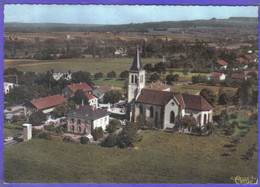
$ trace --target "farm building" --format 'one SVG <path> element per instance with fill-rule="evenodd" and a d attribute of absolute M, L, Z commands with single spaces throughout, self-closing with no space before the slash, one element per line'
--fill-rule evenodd
<path fill-rule="evenodd" d="M 74 84 L 74 83 L 69 85 L 62 90 L 62 96 L 66 98 L 67 99 L 71 97 L 73 97 L 73 95 L 74 95 L 76 91 L 81 89 L 82 90 L 86 93 L 91 93 L 93 89 L 86 83 L 84 82 L 79 82 L 81 83 Z"/>

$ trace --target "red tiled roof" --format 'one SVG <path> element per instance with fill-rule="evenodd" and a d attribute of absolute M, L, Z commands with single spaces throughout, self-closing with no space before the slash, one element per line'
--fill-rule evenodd
<path fill-rule="evenodd" d="M 219 61 L 215 61 L 222 66 L 228 65 L 228 63 L 226 61 L 222 60 L 217 60 Z"/>
<path fill-rule="evenodd" d="M 93 90 L 87 83 L 83 82 L 80 83 L 75 84 L 71 84 L 67 86 L 73 91 L 74 94 L 77 90 L 81 89 L 85 92 L 92 91 Z"/>
<path fill-rule="evenodd" d="M 93 95 L 88 93 L 87 93 L 85 93 L 86 97 L 90 100 L 97 98 Z"/>
<path fill-rule="evenodd" d="M 245 59 L 241 57 L 237 57 L 239 58 L 236 58 L 236 62 L 237 61 L 241 63 L 245 62 Z"/>
<path fill-rule="evenodd" d="M 244 55 L 246 59 L 251 60 L 255 59 L 252 57 L 254 56 L 249 55 Z"/>
<path fill-rule="evenodd" d="M 185 104 L 185 108 L 190 109 L 202 111 L 208 111 L 212 109 L 213 107 L 200 95 L 198 96 L 196 95 L 182 94 L 183 99 Z"/>
<path fill-rule="evenodd" d="M 231 78 L 234 79 L 246 79 L 246 76 L 243 74 L 239 74 L 236 73 L 232 74 Z"/>
<path fill-rule="evenodd" d="M 185 109 L 183 108 L 190 109 L 203 111 L 207 111 L 212 109 L 213 107 L 201 96 L 192 95 L 183 93 L 184 94 L 171 92 L 155 90 L 147 89 L 142 89 L 141 93 L 137 100 L 137 102 L 142 103 L 158 105 L 164 106 L 165 105 L 173 98 L 177 98 L 176 99 L 180 105 L 181 109 Z"/>
<path fill-rule="evenodd" d="M 211 75 L 211 77 L 219 77 L 223 74 L 218 72 L 217 72 L 213 72 Z"/>
<path fill-rule="evenodd" d="M 110 88 L 112 87 L 103 85 L 99 85 L 95 87 L 101 89 L 104 94 L 112 89 Z"/>
<path fill-rule="evenodd" d="M 64 97 L 59 94 L 51 96 L 50 96 L 34 100 L 30 101 L 31 104 L 35 106 L 39 110 L 48 108 L 53 107 L 59 105 L 63 103 L 66 103 L 67 101 Z"/>

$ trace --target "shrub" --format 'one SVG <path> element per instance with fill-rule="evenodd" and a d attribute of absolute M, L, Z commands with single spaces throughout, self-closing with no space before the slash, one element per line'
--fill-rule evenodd
<path fill-rule="evenodd" d="M 231 116 L 230 114 L 231 119 L 237 119 L 237 114 L 232 113 Z"/>
<path fill-rule="evenodd" d="M 104 129 L 103 131 L 102 127 L 97 127 L 99 128 L 95 128 L 92 133 L 93 139 L 96 141 L 103 137 L 104 133 Z"/>
<path fill-rule="evenodd" d="M 89 140 L 87 137 L 83 137 L 83 135 L 80 139 L 80 143 L 82 144 L 86 144 L 90 141 Z"/>
<path fill-rule="evenodd" d="M 51 134 L 46 132 L 41 132 L 43 133 L 40 133 L 38 137 L 44 139 L 50 140 L 51 138 Z"/>
<path fill-rule="evenodd" d="M 66 142 L 71 142 L 72 141 L 70 137 L 66 136 L 64 138 L 63 136 L 63 141 Z"/>
<path fill-rule="evenodd" d="M 108 147 L 114 147 L 118 145 L 118 135 L 114 133 L 112 135 L 111 133 L 108 137 L 107 136 L 101 144 L 101 146 Z"/>
<path fill-rule="evenodd" d="M 112 120 L 111 120 L 109 124 L 106 128 L 106 131 L 110 133 L 112 133 L 116 131 L 120 126 L 121 125 L 120 121 L 114 119 Z"/>
<path fill-rule="evenodd" d="M 42 122 L 46 120 L 46 116 L 42 111 L 39 111 L 32 113 L 30 117 L 29 118 L 30 123 L 34 126 L 36 125 L 40 125 Z"/>
<path fill-rule="evenodd" d="M 32 128 L 32 137 L 34 138 L 39 137 L 39 133 L 40 135 L 43 131 L 44 130 Z"/>
<path fill-rule="evenodd" d="M 46 125 L 44 126 L 44 130 L 50 131 L 54 131 L 55 129 L 54 125 L 52 124 L 48 125 Z"/>

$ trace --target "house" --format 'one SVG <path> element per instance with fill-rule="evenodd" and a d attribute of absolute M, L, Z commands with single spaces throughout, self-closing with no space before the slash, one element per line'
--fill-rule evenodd
<path fill-rule="evenodd" d="M 56 72 L 52 74 L 53 77 L 56 81 L 60 79 L 61 78 L 68 80 L 71 80 L 72 76 L 71 78 L 72 74 L 68 72 Z"/>
<path fill-rule="evenodd" d="M 194 116 L 197 122 L 197 125 L 204 126 L 210 122 L 212 122 L 213 111 L 213 107 L 200 95 L 191 95 L 188 93 L 178 93 L 167 91 L 158 90 L 149 88 L 145 88 L 145 71 L 142 67 L 138 47 L 136 53 L 136 54 L 129 72 L 128 100 L 128 114 L 131 121 L 136 121 L 138 116 L 141 115 L 145 116 L 148 121 L 154 122 L 157 127 L 165 129 L 168 128 L 174 128 L 178 126 L 180 119 L 187 115 L 191 115 Z"/>
<path fill-rule="evenodd" d="M 250 54 L 246 54 L 245 56 L 244 54 L 244 57 L 249 63 L 254 62 L 255 58 L 251 55 Z"/>
<path fill-rule="evenodd" d="M 241 57 L 237 57 L 239 58 L 236 58 L 236 61 L 240 63 L 245 63 L 245 59 Z"/>
<path fill-rule="evenodd" d="M 107 92 L 113 89 L 109 86 L 99 85 L 101 86 L 96 86 L 92 92 L 93 95 L 98 98 L 98 101 L 102 103 L 104 102 L 104 97 Z"/>
<path fill-rule="evenodd" d="M 243 74 L 233 73 L 231 76 L 232 79 L 235 80 L 247 80 L 247 76 Z"/>
<path fill-rule="evenodd" d="M 228 63 L 226 61 L 222 60 L 217 60 L 219 61 L 214 61 L 213 65 L 215 69 L 219 69 L 223 70 L 227 68 Z"/>
<path fill-rule="evenodd" d="M 209 80 L 214 80 L 212 79 L 217 80 L 225 80 L 226 79 L 226 75 L 224 73 L 214 72 L 210 75 Z"/>
<path fill-rule="evenodd" d="M 76 91 L 80 89 L 84 91 L 86 93 L 91 93 L 93 89 L 86 83 L 84 82 L 79 82 L 81 83 L 74 84 L 74 83 L 67 86 L 62 90 L 62 96 L 66 98 L 67 99 L 73 96 L 73 93 L 74 95 Z"/>
<path fill-rule="evenodd" d="M 59 94 L 51 96 L 50 96 L 33 100 L 29 102 L 28 106 L 31 112 L 39 111 L 39 110 L 46 114 L 48 114 L 54 110 L 56 106 L 60 105 L 67 102 L 67 101 L 64 97 Z"/>
<path fill-rule="evenodd" d="M 170 91 L 171 87 L 172 86 L 170 86 L 166 84 L 165 84 L 159 80 L 155 82 L 147 86 L 146 85 L 146 89 L 160 90 L 165 91 Z"/>
<path fill-rule="evenodd" d="M 109 116 L 106 110 L 105 110 L 98 108 L 93 107 L 88 105 L 83 105 L 85 106 L 79 106 L 76 110 L 70 111 L 67 115 L 66 113 L 67 121 L 67 128 L 69 132 L 72 132 L 84 134 L 91 134 L 94 129 L 100 127 L 105 131 L 106 127 L 109 123 Z"/>
<path fill-rule="evenodd" d="M 5 82 L 4 83 L 4 94 L 8 94 L 10 91 L 12 89 L 16 86 L 18 86 L 13 83 Z"/>
<path fill-rule="evenodd" d="M 97 107 L 98 105 L 98 98 L 97 98 L 93 95 L 89 93 L 85 93 L 86 97 L 88 98 L 88 102 L 90 106 L 92 106 Z"/>

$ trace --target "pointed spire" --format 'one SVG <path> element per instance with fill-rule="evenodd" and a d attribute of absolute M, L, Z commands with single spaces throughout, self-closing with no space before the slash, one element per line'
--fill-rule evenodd
<path fill-rule="evenodd" d="M 131 70 L 136 71 L 140 71 L 144 68 L 142 68 L 141 60 L 139 52 L 139 46 L 137 45 L 136 53 L 133 61 L 132 66 L 130 69 Z"/>

